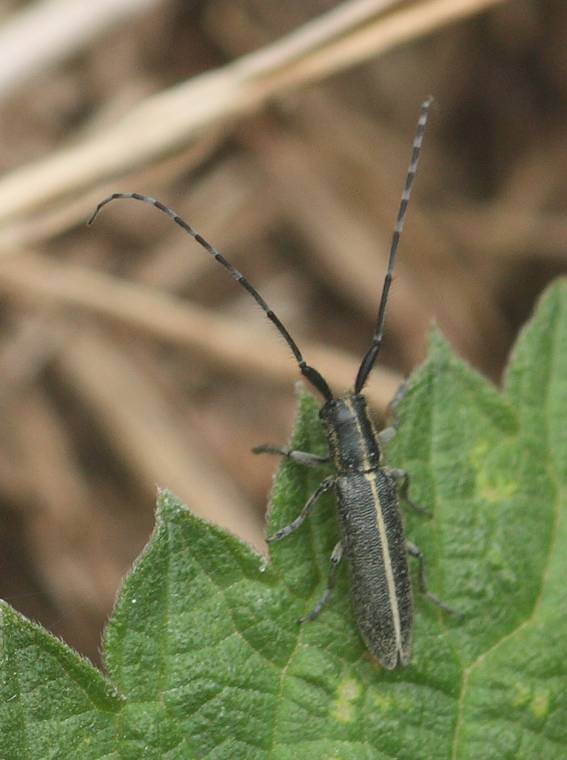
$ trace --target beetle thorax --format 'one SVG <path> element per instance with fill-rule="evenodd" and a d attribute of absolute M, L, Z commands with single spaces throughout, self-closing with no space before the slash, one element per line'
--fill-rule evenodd
<path fill-rule="evenodd" d="M 366 472 L 376 469 L 380 463 L 380 451 L 374 427 L 368 415 L 366 400 L 363 395 L 349 393 L 342 397 L 334 399 L 323 406 L 320 411 L 320 416 L 324 423 L 328 440 L 330 452 L 337 474 L 346 474 L 356 472 Z"/>

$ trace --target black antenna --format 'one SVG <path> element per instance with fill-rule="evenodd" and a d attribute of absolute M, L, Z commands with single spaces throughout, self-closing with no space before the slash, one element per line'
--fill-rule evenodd
<path fill-rule="evenodd" d="M 333 400 L 333 395 L 327 383 L 320 373 L 306 363 L 297 345 L 284 325 L 258 292 L 244 276 L 209 242 L 171 209 L 152 197 L 134 193 L 113 193 L 98 204 L 87 224 L 92 225 L 102 208 L 115 200 L 122 199 L 133 199 L 153 206 L 172 220 L 187 233 L 224 267 L 237 282 L 249 293 L 275 326 L 290 348 L 295 358 L 301 372 L 306 378 L 324 397 L 327 402 Z"/>
<path fill-rule="evenodd" d="M 386 305 L 391 284 L 397 251 L 405 220 L 408 205 L 416 173 L 430 108 L 434 98 L 430 96 L 422 104 L 412 148 L 411 156 L 393 235 L 389 254 L 388 267 L 383 286 L 376 324 L 370 347 L 363 358 L 357 374 L 354 390 L 356 394 L 361 392 L 375 363 L 383 341 Z"/>

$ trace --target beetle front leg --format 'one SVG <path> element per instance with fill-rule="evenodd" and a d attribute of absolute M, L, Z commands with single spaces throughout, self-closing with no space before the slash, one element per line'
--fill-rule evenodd
<path fill-rule="evenodd" d="M 381 446 L 387 446 L 395 436 L 400 424 L 398 413 L 398 408 L 407 393 L 410 381 L 406 380 L 399 385 L 394 397 L 390 402 L 387 409 L 387 418 L 392 421 L 389 426 L 385 428 L 377 434 L 378 441 Z"/>
<path fill-rule="evenodd" d="M 323 480 L 315 492 L 309 498 L 297 518 L 288 525 L 280 529 L 272 536 L 266 539 L 268 543 L 271 543 L 279 541 L 286 537 L 299 528 L 303 523 L 317 502 L 323 494 L 334 486 L 335 480 L 335 476 L 329 476 Z"/>
<path fill-rule="evenodd" d="M 387 418 L 391 420 L 390 425 L 377 433 L 378 444 L 382 447 L 386 447 L 392 441 L 396 434 L 400 423 L 397 411 L 399 405 L 407 393 L 408 386 L 408 382 L 404 381 L 399 386 L 393 399 L 388 405 L 387 414 Z"/>
<path fill-rule="evenodd" d="M 425 560 L 422 551 L 413 543 L 406 541 L 406 545 L 408 554 L 416 559 L 418 563 L 418 582 L 420 590 L 431 602 L 442 609 L 447 613 L 455 616 L 462 617 L 462 614 L 447 605 L 431 592 L 429 591 L 427 581 L 425 569 Z"/>
<path fill-rule="evenodd" d="M 314 467 L 319 467 L 329 463 L 329 456 L 325 457 L 284 447 L 279 447 L 268 444 L 263 444 L 253 448 L 252 452 L 256 454 L 264 454 L 279 455 L 287 458 L 299 464 Z"/>
<path fill-rule="evenodd" d="M 315 619 L 329 600 L 335 587 L 337 578 L 339 565 L 343 555 L 343 547 L 340 540 L 333 549 L 330 560 L 331 565 L 326 588 L 323 594 L 311 612 L 299 620 L 300 623 L 309 622 Z"/>
<path fill-rule="evenodd" d="M 399 386 L 393 398 L 388 405 L 388 414 L 393 420 L 393 426 L 397 429 L 399 424 L 398 413 L 398 408 L 407 394 L 409 385 L 409 380 L 405 379 Z"/>
<path fill-rule="evenodd" d="M 396 427 L 390 426 L 377 433 L 377 437 L 380 448 L 386 448 L 396 435 L 397 431 Z"/>

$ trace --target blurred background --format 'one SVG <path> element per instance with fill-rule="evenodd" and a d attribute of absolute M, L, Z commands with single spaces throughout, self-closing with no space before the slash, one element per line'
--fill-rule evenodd
<path fill-rule="evenodd" d="M 122 577 L 151 534 L 157 484 L 174 490 L 195 512 L 230 529 L 263 552 L 263 517 L 276 461 L 249 452 L 256 443 L 286 443 L 292 426 L 297 368 L 285 345 L 245 292 L 189 238 L 153 208 L 124 200 L 106 208 L 91 229 L 84 224 L 97 202 L 114 190 L 147 193 L 174 207 L 249 276 L 336 392 L 350 387 L 369 341 L 420 102 L 431 93 L 435 98 L 389 305 L 385 346 L 367 391 L 379 421 L 399 382 L 424 359 L 429 325 L 435 321 L 459 354 L 496 384 L 500 381 L 511 346 L 545 285 L 567 269 L 567 5 L 561 0 L 354 0 L 338 3 L 327 0 L 100 0 L 95 4 L 64 0 L 0 2 L 0 167 L 0 596 L 98 662 L 101 630 Z"/>

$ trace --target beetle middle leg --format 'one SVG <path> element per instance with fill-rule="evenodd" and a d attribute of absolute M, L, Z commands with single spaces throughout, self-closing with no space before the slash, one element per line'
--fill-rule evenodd
<path fill-rule="evenodd" d="M 325 457 L 284 447 L 279 447 L 266 444 L 253 447 L 252 452 L 256 454 L 265 454 L 279 455 L 304 466 L 318 467 L 323 466 L 329 462 L 329 456 Z"/>
<path fill-rule="evenodd" d="M 315 619 L 329 600 L 331 596 L 336 583 L 338 572 L 340 562 L 343 556 L 343 547 L 340 540 L 335 546 L 332 552 L 330 560 L 331 565 L 326 588 L 323 594 L 311 612 L 299 620 L 300 623 L 309 622 Z"/>
<path fill-rule="evenodd" d="M 402 469 L 396 468 L 384 467 L 384 472 L 396 481 L 399 498 L 411 507 L 415 512 L 432 518 L 432 512 L 416 503 L 409 495 L 410 477 L 408 472 Z"/>
<path fill-rule="evenodd" d="M 332 475 L 324 479 L 316 490 L 309 498 L 297 518 L 288 525 L 280 529 L 272 536 L 267 538 L 267 542 L 272 543 L 283 539 L 299 528 L 303 523 L 317 502 L 323 494 L 334 486 L 336 476 Z"/>
<path fill-rule="evenodd" d="M 434 604 L 449 614 L 461 617 L 463 615 L 447 605 L 435 595 L 429 591 L 427 581 L 424 556 L 421 550 L 412 542 L 406 541 L 406 546 L 408 554 L 416 559 L 418 563 L 418 582 L 420 591 Z"/>

